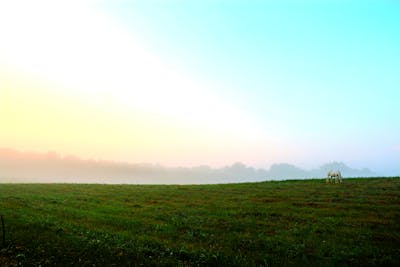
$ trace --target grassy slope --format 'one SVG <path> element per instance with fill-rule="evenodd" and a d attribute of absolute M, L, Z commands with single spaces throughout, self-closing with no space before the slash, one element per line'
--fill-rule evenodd
<path fill-rule="evenodd" d="M 326 266 L 349 265 L 400 265 L 400 178 L 379 178 L 375 179 L 348 179 L 342 184 L 327 184 L 322 180 L 289 181 L 222 185 L 168 186 L 123 185 L 19 184 L 0 184 L 0 214 L 4 215 L 7 231 L 7 247 L 0 252 L 0 265 L 13 265 L 22 264 L 26 266 L 77 265 L 83 266 L 124 265 L 218 265 L 243 266 L 322 265 Z"/>

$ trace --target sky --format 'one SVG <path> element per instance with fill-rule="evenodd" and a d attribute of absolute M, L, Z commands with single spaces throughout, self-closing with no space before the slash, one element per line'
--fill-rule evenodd
<path fill-rule="evenodd" d="M 314 1 L 310 0 L 274 1 L 161 1 L 121 1 L 94 0 L 80 1 L 0 1 L 0 146 L 25 151 L 53 151 L 89 158 L 131 162 L 159 163 L 168 166 L 195 166 L 204 164 L 219 168 L 239 161 L 253 167 L 267 167 L 275 163 L 285 162 L 305 168 L 315 168 L 327 162 L 340 161 L 357 168 L 369 168 L 377 173 L 396 175 L 400 170 L 400 117 L 398 107 L 400 96 L 400 3 L 396 1 Z"/>

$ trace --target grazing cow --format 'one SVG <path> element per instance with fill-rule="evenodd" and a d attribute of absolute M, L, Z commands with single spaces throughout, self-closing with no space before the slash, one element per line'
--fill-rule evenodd
<path fill-rule="evenodd" d="M 329 171 L 327 175 L 326 182 L 329 183 L 333 183 L 333 182 L 337 183 L 341 183 L 343 180 L 342 181 L 342 176 L 340 172 L 340 171 L 336 170 L 338 171 Z"/>

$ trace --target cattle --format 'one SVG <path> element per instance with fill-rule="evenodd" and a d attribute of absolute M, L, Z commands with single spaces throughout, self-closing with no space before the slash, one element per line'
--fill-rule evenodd
<path fill-rule="evenodd" d="M 339 170 L 335 171 L 330 170 L 327 174 L 326 183 L 342 183 L 343 181 L 342 176 Z"/>

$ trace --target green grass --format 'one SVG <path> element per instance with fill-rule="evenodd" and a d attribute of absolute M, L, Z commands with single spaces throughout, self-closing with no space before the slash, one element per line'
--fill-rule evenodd
<path fill-rule="evenodd" d="M 212 185 L 88 185 L 66 184 L 0 184 L 0 212 L 5 218 L 7 244 L 0 251 L 0 266 L 196 266 L 400 266 L 400 178 L 375 178 L 371 179 L 346 179 L 343 184 L 327 184 L 322 180 L 314 180 Z"/>

